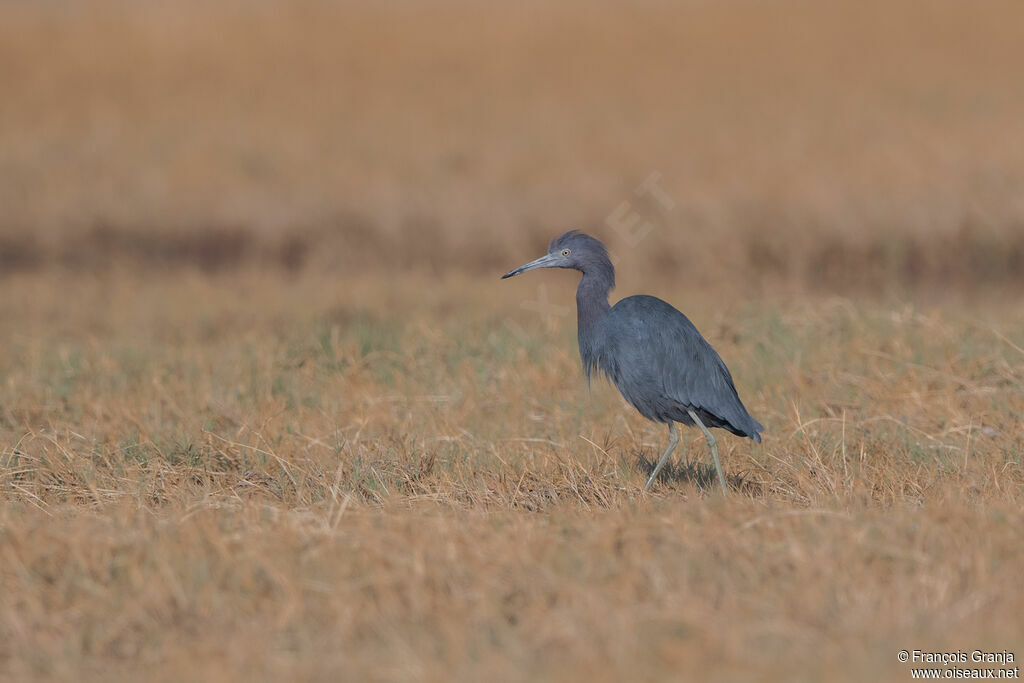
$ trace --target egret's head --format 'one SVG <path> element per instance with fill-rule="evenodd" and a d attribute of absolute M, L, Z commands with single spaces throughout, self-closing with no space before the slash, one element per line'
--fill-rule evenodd
<path fill-rule="evenodd" d="M 561 235 L 550 243 L 547 254 L 533 261 L 511 271 L 502 276 L 502 280 L 537 268 L 567 268 L 598 275 L 610 280 L 610 285 L 614 285 L 614 272 L 606 248 L 599 240 L 580 232 L 573 230 Z"/>

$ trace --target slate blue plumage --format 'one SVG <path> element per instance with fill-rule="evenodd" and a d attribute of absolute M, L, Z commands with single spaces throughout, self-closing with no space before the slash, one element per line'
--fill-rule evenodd
<path fill-rule="evenodd" d="M 570 268 L 583 272 L 577 291 L 578 339 L 583 368 L 589 380 L 594 370 L 600 371 L 612 381 L 626 399 L 647 419 L 669 425 L 670 443 L 652 472 L 645 488 L 650 487 L 678 442 L 675 422 L 701 427 L 711 449 L 722 490 L 726 491 L 725 480 L 718 457 L 716 441 L 707 427 L 718 427 L 760 443 L 763 426 L 749 414 L 739 397 L 728 369 L 720 357 L 686 316 L 663 300 L 647 295 L 630 296 L 609 307 L 608 294 L 615 284 L 614 268 L 602 243 L 591 236 L 572 230 L 552 241 L 546 255 L 504 275 L 503 279 L 537 268 Z"/>

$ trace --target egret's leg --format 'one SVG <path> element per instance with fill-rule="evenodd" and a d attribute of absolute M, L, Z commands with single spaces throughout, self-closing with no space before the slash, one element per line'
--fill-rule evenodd
<path fill-rule="evenodd" d="M 669 429 L 670 437 L 668 446 L 654 468 L 645 486 L 645 490 L 649 490 L 653 482 L 660 471 L 666 463 L 669 457 L 677 445 L 679 438 L 674 422 L 669 422 Z"/>
<path fill-rule="evenodd" d="M 711 449 L 718 478 L 724 495 L 727 495 L 726 484 L 722 468 L 721 467 L 715 438 L 700 420 L 693 410 L 687 410 L 690 416 L 703 432 L 706 438 L 707 443 Z"/>

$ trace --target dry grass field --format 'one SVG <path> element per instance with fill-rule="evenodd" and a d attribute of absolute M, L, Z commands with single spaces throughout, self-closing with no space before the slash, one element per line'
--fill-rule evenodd
<path fill-rule="evenodd" d="M 526 3 L 500 7 L 480 2 L 103 2 L 0 5 L 0 618 L 0 681 L 910 680 L 898 650 L 1011 652 L 1024 659 L 1024 184 L 1024 46 L 1020 3 L 797 1 Z M 641 292 L 662 296 L 686 312 L 729 363 L 748 408 L 767 428 L 761 446 L 722 433 L 719 442 L 732 493 L 720 496 L 701 434 L 687 429 L 674 461 L 650 493 L 642 485 L 666 438 L 601 379 L 586 387 L 575 346 L 574 273 L 546 270 L 502 283 L 498 275 L 540 254 L 551 237 L 574 226 L 606 240 L 620 270 L 615 298 Z"/>

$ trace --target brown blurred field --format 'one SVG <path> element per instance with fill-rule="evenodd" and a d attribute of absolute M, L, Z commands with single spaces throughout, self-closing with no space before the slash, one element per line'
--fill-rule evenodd
<path fill-rule="evenodd" d="M 1023 5 L 1010 2 L 751 2 L 492 4 L 451 0 L 430 4 L 395 2 L 13 3 L 0 4 L 0 680 L 909 680 L 897 650 L 1009 650 L 1024 658 L 1024 432 L 1024 168 Z M 606 240 L 620 269 L 617 297 L 646 291 L 684 309 L 729 363 L 748 408 L 767 428 L 763 445 L 720 436 L 731 497 L 717 496 L 702 437 L 688 431 L 674 464 L 649 494 L 642 484 L 666 437 L 600 380 L 588 390 L 576 356 L 572 274 L 548 271 L 501 283 L 499 274 L 540 254 L 551 237 L 574 226 Z M 664 199 L 636 189 L 654 180 Z"/>

